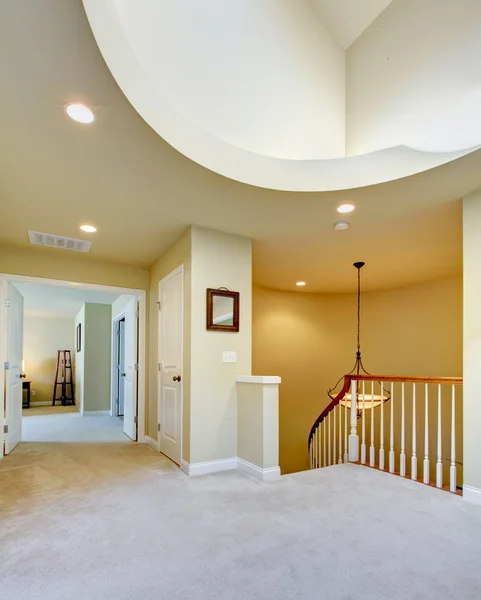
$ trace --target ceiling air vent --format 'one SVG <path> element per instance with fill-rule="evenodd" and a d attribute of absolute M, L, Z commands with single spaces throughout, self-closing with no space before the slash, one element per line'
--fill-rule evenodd
<path fill-rule="evenodd" d="M 91 246 L 91 242 L 77 239 L 37 232 L 29 231 L 28 233 L 30 244 L 37 245 L 82 252 L 88 252 Z"/>

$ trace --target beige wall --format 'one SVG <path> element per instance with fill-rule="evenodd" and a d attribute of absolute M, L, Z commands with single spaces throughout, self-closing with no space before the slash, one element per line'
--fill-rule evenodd
<path fill-rule="evenodd" d="M 83 414 L 84 408 L 84 381 L 85 359 L 85 303 L 75 318 L 74 327 L 75 367 L 75 400 L 79 411 Z M 81 338 L 80 351 L 77 353 L 77 328 L 80 324 L 81 330 Z"/>
<path fill-rule="evenodd" d="M 480 425 L 481 421 L 481 260 L 481 191 L 477 191 L 464 199 L 463 203 L 464 287 L 464 403 L 464 432 L 465 480 L 465 484 L 481 491 L 481 469 L 480 465 L 481 445 Z"/>
<path fill-rule="evenodd" d="M 183 343 L 184 357 L 182 377 L 183 381 L 183 449 L 182 453 L 184 460 L 189 461 L 190 450 L 190 339 L 191 255 L 191 232 L 190 228 L 151 266 L 150 272 L 149 317 L 150 328 L 149 335 L 150 371 L 147 417 L 147 434 L 157 440 L 158 388 L 158 312 L 159 282 L 182 264 L 184 268 L 184 338 Z"/>
<path fill-rule="evenodd" d="M 149 269 L 99 260 L 93 256 L 55 249 L 40 247 L 32 248 L 0 245 L 0 273 L 12 274 L 79 282 L 147 290 L 149 281 Z"/>
<path fill-rule="evenodd" d="M 84 339 L 85 343 L 84 360 L 84 411 L 104 411 L 110 409 L 111 360 L 111 305 L 85 303 L 85 334 Z"/>
<path fill-rule="evenodd" d="M 36 392 L 31 398 L 32 404 L 39 402 L 48 402 L 52 401 L 58 350 L 71 350 L 73 359 L 74 337 L 74 319 L 49 317 L 31 317 L 27 315 L 24 319 L 24 347 L 23 356 L 25 363 L 26 380 L 31 382 L 31 390 Z M 60 385 L 56 394 L 60 398 Z"/>
<path fill-rule="evenodd" d="M 280 388 L 280 464 L 283 474 L 308 468 L 307 437 L 313 422 L 328 402 L 327 390 L 354 365 L 356 346 L 356 298 L 354 294 L 332 295 L 281 292 L 254 287 L 253 302 L 253 375 L 278 375 L 282 377 Z M 362 330 L 361 334 L 364 365 L 370 373 L 429 376 L 459 376 L 462 372 L 462 284 L 461 278 L 449 278 L 407 288 L 363 294 Z"/>
<path fill-rule="evenodd" d="M 191 369 L 191 396 L 190 400 L 191 434 L 190 463 L 232 458 L 237 456 L 237 421 L 236 376 L 249 375 L 251 371 L 252 274 L 252 245 L 250 239 L 209 230 L 192 227 Z M 231 290 L 240 292 L 240 332 L 230 333 L 206 330 L 206 288 L 226 287 Z M 222 351 L 237 351 L 237 363 L 222 363 Z"/>

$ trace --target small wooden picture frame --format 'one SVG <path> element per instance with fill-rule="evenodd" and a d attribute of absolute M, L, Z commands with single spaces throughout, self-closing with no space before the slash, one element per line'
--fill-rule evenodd
<path fill-rule="evenodd" d="M 239 292 L 230 291 L 226 289 L 215 289 L 209 288 L 207 291 L 207 301 L 206 320 L 207 330 L 214 331 L 235 332 L 239 332 L 239 318 L 240 296 Z"/>
<path fill-rule="evenodd" d="M 77 352 L 81 352 L 82 348 L 82 341 L 81 328 L 81 324 L 80 322 L 77 326 L 76 333 L 76 350 Z"/>

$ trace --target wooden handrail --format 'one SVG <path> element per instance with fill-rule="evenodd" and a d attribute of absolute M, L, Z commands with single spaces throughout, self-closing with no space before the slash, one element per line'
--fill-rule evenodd
<path fill-rule="evenodd" d="M 324 409 L 318 417 L 311 428 L 308 439 L 308 446 L 310 446 L 312 438 L 319 425 L 324 419 L 342 399 L 349 390 L 351 386 L 351 381 L 360 381 L 395 382 L 414 383 L 440 384 L 463 385 L 463 377 L 431 377 L 413 376 L 365 375 L 349 374 L 344 376 L 344 381 L 342 389 L 337 395 Z"/>
<path fill-rule="evenodd" d="M 463 384 L 463 377 L 433 377 L 411 376 L 367 375 L 346 375 L 345 378 L 348 377 L 350 381 L 373 381 L 396 382 L 416 383 L 449 384 L 459 385 Z"/>

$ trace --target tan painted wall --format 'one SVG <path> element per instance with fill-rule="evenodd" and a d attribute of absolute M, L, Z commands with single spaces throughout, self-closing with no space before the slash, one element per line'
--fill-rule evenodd
<path fill-rule="evenodd" d="M 41 247 L 32 248 L 0 245 L 0 273 L 30 276 L 97 284 L 148 290 L 149 274 L 148 269 L 134 266 L 99 260 L 92 256 L 73 252 Z"/>
<path fill-rule="evenodd" d="M 147 434 L 157 440 L 158 391 L 158 308 L 157 304 L 159 292 L 159 282 L 182 264 L 184 268 L 184 360 L 182 377 L 183 385 L 183 459 L 189 462 L 190 450 L 190 333 L 191 308 L 190 304 L 191 290 L 191 232 L 190 227 L 164 255 L 159 258 L 150 268 L 149 320 L 150 338 L 149 349 L 150 353 L 149 372 L 150 370 L 147 421 L 148 425 Z"/>
<path fill-rule="evenodd" d="M 481 490 L 481 469 L 479 461 L 481 454 L 481 437 L 480 433 L 481 413 L 481 261 L 481 191 L 477 191 L 463 200 L 464 290 L 464 394 L 464 409 L 465 413 L 464 428 L 465 485 Z"/>
<path fill-rule="evenodd" d="M 307 437 L 313 422 L 328 402 L 327 390 L 354 365 L 356 345 L 356 298 L 354 294 L 326 295 L 281 292 L 254 287 L 253 300 L 253 375 L 278 375 L 282 377 L 280 388 L 280 464 L 283 474 L 308 468 Z M 389 291 L 363 294 L 362 345 L 364 364 L 368 371 L 379 374 L 458 376 L 462 374 L 462 283 L 460 278 L 449 278 L 406 288 Z"/>
<path fill-rule="evenodd" d="M 251 374 L 252 278 L 252 244 L 250 239 L 209 230 L 192 227 L 192 290 L 191 313 L 191 463 L 233 458 L 237 456 L 237 417 L 236 376 Z M 230 333 L 206 330 L 206 288 L 226 287 L 231 290 L 240 292 L 240 332 Z M 237 351 L 237 363 L 222 363 L 222 351 Z"/>
<path fill-rule="evenodd" d="M 24 321 L 24 345 L 23 356 L 25 361 L 26 375 L 26 380 L 31 382 L 31 389 L 36 395 L 31 397 L 32 404 L 39 402 L 51 402 L 53 393 L 58 350 L 71 350 L 73 359 L 74 339 L 74 319 L 64 318 L 33 317 L 25 316 Z M 60 385 L 57 394 L 60 398 Z"/>
<path fill-rule="evenodd" d="M 84 378 L 84 411 L 104 411 L 110 409 L 111 360 L 111 305 L 85 303 L 85 323 Z"/>

